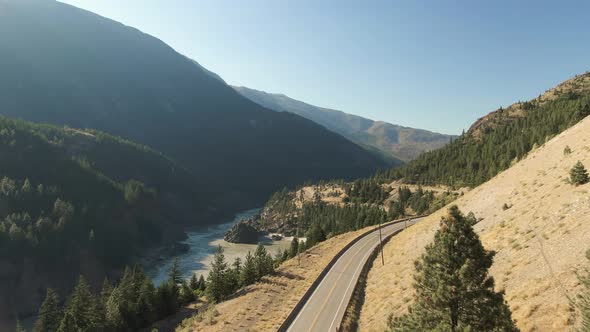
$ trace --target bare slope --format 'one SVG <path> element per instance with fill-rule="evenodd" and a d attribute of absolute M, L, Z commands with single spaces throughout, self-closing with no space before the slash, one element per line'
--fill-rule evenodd
<path fill-rule="evenodd" d="M 590 246 L 590 184 L 575 187 L 566 182 L 570 168 L 580 159 L 586 166 L 590 165 L 590 118 L 587 118 L 530 153 L 526 158 L 454 202 L 466 213 L 472 211 L 482 220 L 475 226 L 485 247 L 498 252 L 490 273 L 495 277 L 498 289 L 505 289 L 506 297 L 519 327 L 524 331 L 564 331 L 573 324 L 567 297 L 576 294 L 577 282 L 574 271 L 585 262 L 584 253 Z M 405 312 L 413 296 L 412 284 L 413 262 L 423 251 L 424 246 L 431 241 L 442 215 L 447 212 L 445 207 L 400 235 L 385 247 L 385 266 L 376 263 L 369 275 L 365 304 L 361 314 L 360 331 L 381 331 L 385 329 L 388 316 L 392 314 L 396 316 Z M 573 152 L 569 155 L 564 155 L 563 150 L 568 144 Z M 502 209 L 505 203 L 511 207 L 506 210 Z"/>

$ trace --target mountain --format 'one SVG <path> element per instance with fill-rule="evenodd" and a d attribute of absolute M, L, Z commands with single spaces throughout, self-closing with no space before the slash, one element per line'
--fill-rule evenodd
<path fill-rule="evenodd" d="M 347 309 L 360 331 L 384 331 L 391 316 L 397 317 L 405 313 L 415 294 L 412 290 L 414 263 L 431 241 L 450 203 L 457 204 L 465 214 L 474 213 L 473 221 L 485 248 L 497 252 L 490 273 L 496 280 L 496 290 L 506 290 L 506 298 L 519 327 L 524 331 L 570 331 L 576 319 L 569 303 L 579 293 L 580 285 L 575 275 L 585 263 L 584 254 L 589 249 L 590 220 L 589 183 L 577 186 L 569 182 L 570 171 L 579 159 L 587 168 L 590 163 L 590 72 L 570 79 L 530 101 L 516 103 L 505 109 L 494 111 L 476 122 L 468 132 L 441 149 L 427 153 L 400 167 L 352 182 L 335 181 L 303 186 L 294 191 L 282 190 L 271 196 L 254 225 L 273 232 L 293 233 L 296 228 L 310 240 L 315 228 L 320 233 L 333 235 L 324 243 L 333 246 L 340 233 L 353 231 L 384 219 L 381 213 L 371 213 L 372 208 L 387 213 L 386 220 L 394 220 L 402 216 L 430 215 L 398 235 L 384 247 L 384 263 L 373 264 L 365 284 L 354 290 L 358 295 Z M 260 314 L 254 311 L 235 316 L 238 311 L 254 307 L 261 290 L 255 288 L 245 294 L 219 305 L 220 319 L 235 324 L 269 329 L 283 321 L 259 320 Z M 301 259 L 307 271 L 326 267 L 309 254 Z M 300 298 L 303 292 L 294 287 L 281 290 L 280 298 Z M 281 308 L 270 307 L 269 316 L 285 316 Z M 315 253 L 321 252 L 321 244 L 311 250 Z M 273 296 L 269 296 L 269 303 L 278 300 Z"/>
<path fill-rule="evenodd" d="M 0 114 L 30 121 L 100 130 L 150 147 L 167 155 L 199 180 L 198 190 L 203 192 L 199 204 L 206 206 L 211 214 L 228 215 L 238 210 L 262 204 L 269 193 L 283 186 L 292 186 L 307 180 L 330 178 L 352 178 L 364 175 L 386 166 L 382 158 L 313 122 L 293 114 L 274 112 L 244 98 L 227 85 L 161 41 L 138 30 L 74 7 L 49 0 L 0 0 L 0 107 Z"/>
<path fill-rule="evenodd" d="M 450 144 L 438 150 L 426 153 L 402 167 L 385 172 L 380 175 L 387 181 L 403 178 L 405 182 L 425 185 L 430 184 L 442 184 L 458 187 L 466 186 L 474 187 L 485 182 L 527 155 L 530 150 L 541 145 L 556 135 L 590 115 L 590 71 L 566 81 L 536 98 L 523 102 L 518 102 L 506 108 L 501 108 L 477 120 L 466 133 Z"/>
<path fill-rule="evenodd" d="M 573 331 L 576 323 L 582 319 L 572 310 L 570 303 L 582 289 L 575 273 L 587 266 L 586 252 L 590 247 L 590 209 L 589 198 L 590 184 L 575 186 L 567 182 L 570 169 L 580 160 L 586 167 L 590 166 L 590 117 L 582 121 L 535 148 L 519 161 L 487 182 L 467 193 L 454 202 L 466 214 L 472 211 L 480 221 L 474 226 L 485 248 L 496 252 L 490 272 L 496 282 L 496 290 L 504 290 L 506 298 L 520 331 Z M 359 331 L 385 330 L 389 316 L 398 317 L 405 312 L 414 298 L 412 286 L 415 267 L 414 262 L 424 251 L 424 247 L 432 242 L 434 233 L 439 228 L 441 216 L 445 215 L 448 209 L 444 208 L 401 233 L 384 247 L 386 265 L 374 264 L 369 274 L 359 322 Z"/>
<path fill-rule="evenodd" d="M 414 159 L 423 152 L 437 149 L 448 143 L 453 136 L 436 133 L 424 130 L 399 126 L 380 121 L 375 121 L 340 111 L 311 105 L 288 97 L 282 94 L 274 94 L 248 88 L 234 86 L 234 89 L 247 98 L 267 108 L 277 111 L 294 113 L 311 120 L 343 136 L 360 145 L 379 152 L 395 161 L 408 161 Z"/>
<path fill-rule="evenodd" d="M 201 205 L 199 193 L 194 189 L 199 187 L 200 183 L 181 167 L 157 151 L 98 131 L 56 127 L 0 117 L 0 226 L 0 329 L 8 315 L 30 311 L 38 307 L 46 287 L 51 287 L 62 293 L 69 291 L 81 272 L 94 284 L 101 282 L 105 275 L 112 275 L 148 248 L 164 245 L 183 237 L 182 226 L 191 222 L 205 207 Z"/>

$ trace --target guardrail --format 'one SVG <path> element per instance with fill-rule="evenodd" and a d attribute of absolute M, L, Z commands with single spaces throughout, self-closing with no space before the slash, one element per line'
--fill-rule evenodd
<path fill-rule="evenodd" d="M 330 270 L 342 255 L 355 244 L 364 237 L 370 234 L 376 230 L 385 227 L 412 219 L 420 218 L 425 216 L 416 216 L 409 218 L 405 218 L 381 224 L 381 226 L 367 231 L 354 239 L 341 249 L 332 259 L 322 271 L 299 301 L 278 329 L 277 332 L 286 332 L 304 306 L 323 279 Z"/>
<path fill-rule="evenodd" d="M 380 246 L 375 246 L 371 254 L 365 262 L 351 296 L 346 307 L 343 318 L 336 331 L 354 331 L 358 330 L 357 320 L 364 301 L 359 302 L 359 297 L 366 288 L 366 279 L 370 270 L 380 254 Z M 382 241 L 383 245 L 387 244 L 393 237 L 403 231 L 406 228 L 402 228 L 385 237 Z"/>

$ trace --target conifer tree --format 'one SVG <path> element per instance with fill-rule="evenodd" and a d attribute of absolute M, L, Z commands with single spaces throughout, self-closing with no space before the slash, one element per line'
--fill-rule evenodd
<path fill-rule="evenodd" d="M 156 295 L 156 310 L 160 319 L 168 315 L 175 313 L 178 309 L 179 306 L 178 301 L 178 286 L 169 280 L 163 283 L 157 288 Z"/>
<path fill-rule="evenodd" d="M 125 320 L 122 312 L 121 311 L 121 307 L 124 300 L 121 294 L 121 290 L 119 287 L 115 287 L 115 288 L 111 290 L 108 298 L 105 304 L 105 313 L 106 321 L 108 322 L 107 327 L 109 330 L 116 331 L 122 331 L 125 327 Z"/>
<path fill-rule="evenodd" d="M 195 299 L 193 290 L 190 287 L 188 283 L 184 280 L 183 280 L 181 284 L 180 291 L 179 302 L 182 304 L 187 304 L 194 301 Z"/>
<path fill-rule="evenodd" d="M 199 288 L 201 291 L 205 291 L 206 287 L 206 282 L 203 275 L 201 274 L 198 281 L 199 287 Z"/>
<path fill-rule="evenodd" d="M 228 267 L 223 252 L 223 248 L 219 246 L 214 256 L 208 278 L 206 293 L 209 300 L 213 302 L 219 302 L 225 298 L 228 293 L 227 289 L 228 289 L 227 281 Z"/>
<path fill-rule="evenodd" d="M 589 177 L 588 173 L 583 164 L 579 161 L 578 161 L 570 171 L 570 182 L 575 185 L 580 185 L 588 183 L 589 179 Z"/>
<path fill-rule="evenodd" d="M 240 278 L 242 270 L 242 262 L 240 258 L 238 257 L 237 256 L 232 264 L 232 267 L 228 274 L 227 283 L 228 281 L 228 292 L 232 293 L 241 287 L 241 278 Z"/>
<path fill-rule="evenodd" d="M 248 252 L 245 258 L 245 260 L 241 275 L 241 284 L 242 286 L 246 286 L 252 284 L 256 281 L 257 277 L 255 276 L 257 275 L 256 264 L 254 258 L 251 254 L 252 253 Z"/>
<path fill-rule="evenodd" d="M 146 326 L 157 319 L 156 310 L 156 291 L 153 283 L 150 279 L 146 277 L 143 281 L 139 290 L 139 294 L 137 300 L 137 310 L 139 325 L 140 327 Z"/>
<path fill-rule="evenodd" d="M 256 268 L 256 280 L 260 280 L 264 276 L 270 273 L 274 270 L 273 261 L 271 255 L 267 251 L 263 244 L 259 244 L 255 252 L 254 257 Z"/>
<path fill-rule="evenodd" d="M 323 241 L 326 240 L 326 236 L 323 229 L 322 230 L 321 226 L 316 223 L 314 223 L 314 224 L 308 232 L 307 235 L 307 244 L 310 248 L 311 247 L 318 243 Z"/>
<path fill-rule="evenodd" d="M 189 287 L 194 291 L 199 290 L 199 283 L 197 278 L 196 273 L 193 273 L 190 280 Z"/>
<path fill-rule="evenodd" d="M 46 297 L 39 310 L 39 314 L 34 326 L 33 331 L 36 332 L 55 332 L 58 328 L 62 318 L 62 314 L 61 310 L 59 306 L 59 297 L 57 293 L 52 289 L 48 288 L 46 292 Z"/>
<path fill-rule="evenodd" d="M 97 316 L 95 305 L 95 300 L 89 285 L 84 278 L 85 277 L 80 276 L 78 283 L 70 297 L 67 307 L 66 312 L 70 314 L 78 327 L 84 330 L 94 330 L 102 323 Z"/>
<path fill-rule="evenodd" d="M 63 318 L 62 319 L 58 328 L 57 332 L 78 332 L 82 330 L 84 330 L 80 327 L 79 327 L 76 321 L 74 316 L 71 312 L 67 311 L 66 311 Z"/>
<path fill-rule="evenodd" d="M 180 284 L 182 281 L 182 277 L 178 264 L 178 258 L 174 258 L 171 268 L 168 275 L 169 275 L 169 280 L 175 283 L 176 284 Z"/>
<path fill-rule="evenodd" d="M 416 291 L 415 301 L 404 316 L 390 320 L 389 324 L 391 331 L 492 331 L 503 332 L 518 331 L 511 317 L 511 313 L 502 294 L 494 291 L 494 279 L 488 275 L 488 269 L 492 266 L 494 252 L 486 251 L 466 217 L 460 212 L 457 206 L 452 206 L 449 210 L 449 215 L 442 219 L 440 229 L 436 232 L 433 243 L 427 246 L 424 255 L 415 263 L 416 269 L 414 287 Z"/>
<path fill-rule="evenodd" d="M 293 239 L 291 242 L 290 248 L 289 251 L 289 257 L 292 258 L 296 256 L 299 252 L 299 240 L 297 237 L 293 237 Z"/>

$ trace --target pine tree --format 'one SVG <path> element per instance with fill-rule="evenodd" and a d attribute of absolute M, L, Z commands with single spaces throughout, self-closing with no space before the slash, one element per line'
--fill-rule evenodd
<path fill-rule="evenodd" d="M 290 248 L 289 251 L 289 257 L 292 258 L 296 256 L 299 252 L 299 241 L 297 237 L 293 237 L 293 239 L 291 242 Z"/>
<path fill-rule="evenodd" d="M 136 301 L 138 296 L 138 292 L 142 281 L 139 281 L 143 275 L 141 271 L 136 267 L 132 269 L 128 267 L 126 267 L 123 275 L 116 289 L 118 297 L 118 309 L 123 321 L 122 326 L 127 327 L 132 327 L 136 326 L 137 310 L 137 305 Z"/>
<path fill-rule="evenodd" d="M 85 331 L 85 330 L 78 326 L 74 316 L 71 312 L 65 312 L 64 316 L 61 321 L 59 326 L 57 332 L 78 332 L 82 330 Z"/>
<path fill-rule="evenodd" d="M 182 304 L 187 304 L 194 301 L 195 299 L 194 293 L 187 282 L 183 280 L 181 284 L 180 291 L 179 302 Z"/>
<path fill-rule="evenodd" d="M 199 289 L 199 290 L 204 291 L 205 291 L 206 287 L 206 282 L 203 275 L 201 274 L 198 281 Z"/>
<path fill-rule="evenodd" d="M 168 275 L 169 275 L 169 280 L 175 283 L 176 284 L 180 284 L 182 281 L 182 277 L 178 264 L 178 258 L 174 258 L 171 268 Z"/>
<path fill-rule="evenodd" d="M 95 330 L 100 324 L 99 318 L 97 316 L 95 305 L 96 302 L 88 284 L 84 278 L 80 276 L 78 283 L 70 297 L 67 307 L 66 312 L 72 315 L 77 326 L 84 330 Z"/>
<path fill-rule="evenodd" d="M 590 269 L 586 267 L 583 271 L 583 273 L 578 273 L 578 279 L 582 287 L 582 291 L 572 301 L 572 305 L 577 314 L 580 318 L 580 325 L 578 331 L 581 332 L 585 332 L 590 331 Z M 590 250 L 586 252 L 586 257 L 590 262 Z"/>
<path fill-rule="evenodd" d="M 208 278 L 206 293 L 209 300 L 213 302 L 219 302 L 225 298 L 228 293 L 227 289 L 228 289 L 227 281 L 228 267 L 225 261 L 225 257 L 223 253 L 223 248 L 219 246 L 214 256 Z"/>
<path fill-rule="evenodd" d="M 62 318 L 62 314 L 61 310 L 59 306 L 59 298 L 57 293 L 52 289 L 48 288 L 46 292 L 46 297 L 40 308 L 38 317 L 33 329 L 34 332 L 55 332 L 58 328 Z"/>
<path fill-rule="evenodd" d="M 267 251 L 263 244 L 259 244 L 255 252 L 254 257 L 256 269 L 256 280 L 260 280 L 264 276 L 270 273 L 274 270 L 274 266 L 273 261 L 271 255 Z"/>
<path fill-rule="evenodd" d="M 256 265 L 254 258 L 249 251 L 246 256 L 244 264 L 241 275 L 241 286 L 245 286 L 255 283 L 257 278 Z"/>
<path fill-rule="evenodd" d="M 310 248 L 311 247 L 320 242 L 324 241 L 326 238 L 324 231 L 321 227 L 321 226 L 316 223 L 314 223 L 314 224 L 308 232 L 307 235 L 307 244 Z"/>
<path fill-rule="evenodd" d="M 121 331 L 125 329 L 125 320 L 121 311 L 121 308 L 123 301 L 120 288 L 116 287 L 112 289 L 107 300 L 105 304 L 105 315 L 108 329 L 114 331 Z"/>
<path fill-rule="evenodd" d="M 172 314 L 176 312 L 179 308 L 178 297 L 178 286 L 169 281 L 163 283 L 157 288 L 156 295 L 156 310 L 158 314 L 158 318 L 162 318 Z"/>
<path fill-rule="evenodd" d="M 109 281 L 107 277 L 105 277 L 103 281 L 103 285 L 102 286 L 100 295 L 97 299 L 100 307 L 101 313 L 104 317 L 106 320 L 107 303 L 113 290 L 113 288 Z"/>
<path fill-rule="evenodd" d="M 488 275 L 488 270 L 492 265 L 494 253 L 485 250 L 469 222 L 461 213 L 456 205 L 449 209 L 449 215 L 441 220 L 441 226 L 435 235 L 434 242 L 426 247 L 426 251 L 415 264 L 416 268 L 415 278 L 416 302 L 409 307 L 409 312 L 402 317 L 390 320 L 389 325 L 392 331 L 508 331 L 518 331 L 511 317 L 511 313 L 502 294 L 494 291 L 494 279 Z"/>
<path fill-rule="evenodd" d="M 199 290 L 199 283 L 196 274 L 197 273 L 193 273 L 191 278 L 190 280 L 189 287 L 194 291 Z"/>
<path fill-rule="evenodd" d="M 228 292 L 232 293 L 234 292 L 241 287 L 241 278 L 240 278 L 242 270 L 242 263 L 240 258 L 238 257 L 237 256 L 232 264 L 232 267 L 228 274 L 227 283 L 228 283 L 227 287 L 229 288 Z"/>
<path fill-rule="evenodd" d="M 137 312 L 139 316 L 138 319 L 140 327 L 144 327 L 148 325 L 157 319 L 156 310 L 156 291 L 153 283 L 150 279 L 146 277 L 143 281 L 139 290 L 139 294 L 137 300 Z"/>
<path fill-rule="evenodd" d="M 575 185 L 580 185 L 585 184 L 589 182 L 589 176 L 583 164 L 579 161 L 578 161 L 570 171 L 570 182 Z"/>

